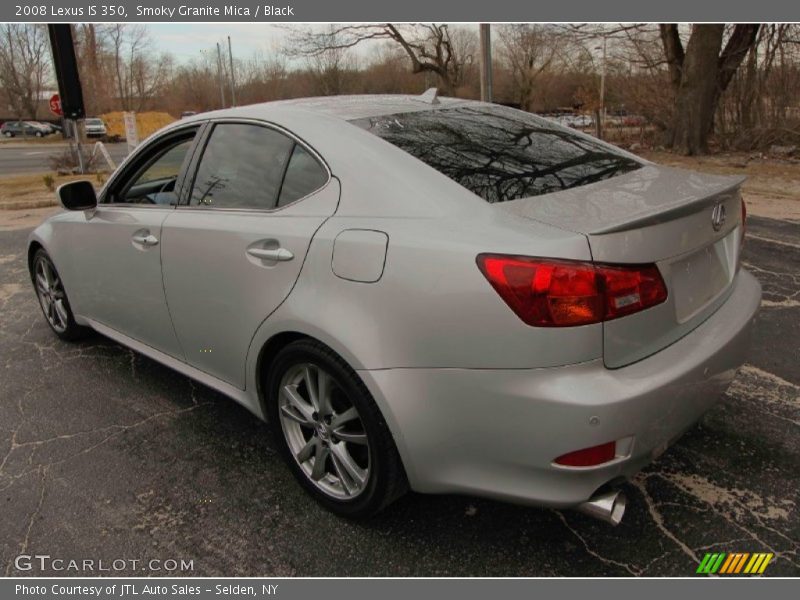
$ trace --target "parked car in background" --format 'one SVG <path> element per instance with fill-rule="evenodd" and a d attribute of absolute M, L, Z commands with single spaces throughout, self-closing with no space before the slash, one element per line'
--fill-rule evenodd
<path fill-rule="evenodd" d="M 638 115 L 627 115 L 622 118 L 622 125 L 628 127 L 638 127 L 643 126 L 647 124 L 647 120 L 645 117 Z"/>
<path fill-rule="evenodd" d="M 41 122 L 39 123 L 47 129 L 49 134 L 62 133 L 63 129 L 61 125 L 49 122 Z"/>
<path fill-rule="evenodd" d="M 87 118 L 85 121 L 85 132 L 87 137 L 105 137 L 107 134 L 107 129 L 105 124 L 101 118 Z"/>
<path fill-rule="evenodd" d="M 206 113 L 178 121 L 147 139 L 124 161 L 98 194 L 87 180 L 61 185 L 58 193 L 65 209 L 32 231 L 27 262 L 44 317 L 56 336 L 73 341 L 90 328 L 228 395 L 271 424 L 278 449 L 302 486 L 328 509 L 350 517 L 371 515 L 407 491 L 468 494 L 559 508 L 575 507 L 614 524 L 621 520 L 626 503 L 617 486 L 657 457 L 719 400 L 745 358 L 749 331 L 761 297 L 760 284 L 741 264 L 746 215 L 738 177 L 695 173 L 651 163 L 592 137 L 531 114 L 498 105 L 426 96 L 339 96 L 269 103 Z"/>
<path fill-rule="evenodd" d="M 195 111 L 183 111 L 180 116 L 181 119 L 196 115 L 198 113 Z"/>
<path fill-rule="evenodd" d="M 6 137 L 22 137 L 31 136 L 40 138 L 45 136 L 50 133 L 49 129 L 43 124 L 33 121 L 10 121 L 3 124 L 0 128 L 0 134 Z"/>
<path fill-rule="evenodd" d="M 578 129 L 579 128 L 586 128 L 594 126 L 594 121 L 589 115 L 573 114 L 568 114 L 566 115 L 561 115 L 552 117 L 553 120 L 564 126 Z"/>

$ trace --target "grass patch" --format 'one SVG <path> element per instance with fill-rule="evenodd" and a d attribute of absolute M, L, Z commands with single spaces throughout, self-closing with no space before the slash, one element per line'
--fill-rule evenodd
<path fill-rule="evenodd" d="M 59 205 L 54 191 L 49 191 L 48 186 L 54 189 L 67 182 L 85 179 L 91 181 L 99 188 L 95 175 L 68 175 L 62 176 L 52 173 L 32 174 L 6 176 L 0 177 L 0 210 L 7 210 L 27 208 L 34 208 Z"/>

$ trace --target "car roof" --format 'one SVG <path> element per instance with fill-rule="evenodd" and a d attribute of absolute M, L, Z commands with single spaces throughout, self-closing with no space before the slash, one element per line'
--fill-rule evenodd
<path fill-rule="evenodd" d="M 422 96 L 406 95 L 388 95 L 350 95 L 317 97 L 282 100 L 214 111 L 196 115 L 197 120 L 258 115 L 267 117 L 274 111 L 286 112 L 295 110 L 315 113 L 347 121 L 394 114 L 438 109 L 480 103 L 475 101 L 444 97 L 437 98 L 438 102 L 434 104 Z"/>

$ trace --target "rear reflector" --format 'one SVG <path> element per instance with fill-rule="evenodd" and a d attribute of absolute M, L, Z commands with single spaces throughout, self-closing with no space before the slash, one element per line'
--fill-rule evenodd
<path fill-rule="evenodd" d="M 527 325 L 545 327 L 558 327 L 590 324 L 625 316 L 664 302 L 667 297 L 666 287 L 656 265 L 640 265 L 630 266 L 604 265 L 573 261 L 560 261 L 508 255 L 481 254 L 477 258 L 478 267 L 504 301 Z"/>
<path fill-rule="evenodd" d="M 616 458 L 616 442 L 609 442 L 600 445 L 579 450 L 565 454 L 555 459 L 554 463 L 559 465 L 581 467 L 594 466 L 609 462 Z"/>

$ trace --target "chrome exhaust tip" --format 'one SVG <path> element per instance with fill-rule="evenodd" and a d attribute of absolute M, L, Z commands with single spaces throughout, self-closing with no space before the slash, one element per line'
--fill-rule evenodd
<path fill-rule="evenodd" d="M 589 500 L 579 505 L 577 508 L 580 512 L 606 522 L 614 526 L 619 525 L 623 517 L 626 507 L 626 497 L 623 491 L 617 490 L 611 490 L 595 495 Z"/>

